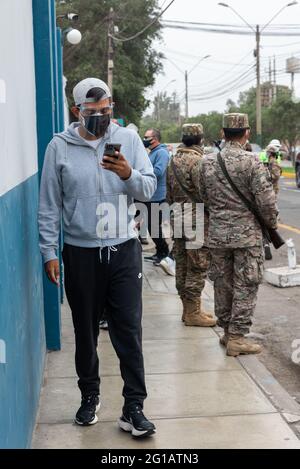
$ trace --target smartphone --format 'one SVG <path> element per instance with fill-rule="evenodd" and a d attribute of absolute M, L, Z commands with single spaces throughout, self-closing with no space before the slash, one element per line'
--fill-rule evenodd
<path fill-rule="evenodd" d="M 104 155 L 106 156 L 115 157 L 113 158 L 118 158 L 118 156 L 116 153 L 116 152 L 120 152 L 121 146 L 121 144 L 107 143 L 106 143 L 104 151 Z"/>

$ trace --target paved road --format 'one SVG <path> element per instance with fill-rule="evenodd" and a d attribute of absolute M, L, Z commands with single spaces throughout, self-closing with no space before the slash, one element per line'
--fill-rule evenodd
<path fill-rule="evenodd" d="M 300 402 L 300 364 L 293 363 L 292 358 L 294 340 L 300 340 L 300 287 L 280 289 L 264 283 L 260 289 L 253 332 L 260 334 L 264 347 L 264 351 L 260 358 L 267 367 L 286 390 Z M 280 219 L 280 231 L 285 239 L 292 238 L 295 244 L 299 265 L 300 263 L 300 190 L 296 188 L 293 180 L 283 179 L 281 183 L 281 189 L 279 197 Z M 273 260 L 266 263 L 266 267 L 287 265 L 287 249 L 284 247 L 273 253 Z"/>
<path fill-rule="evenodd" d="M 300 189 L 297 189 L 295 183 L 293 179 L 282 179 L 281 184 L 281 190 L 279 196 L 279 206 L 281 214 L 282 223 L 296 227 L 299 231 L 300 236 Z"/>

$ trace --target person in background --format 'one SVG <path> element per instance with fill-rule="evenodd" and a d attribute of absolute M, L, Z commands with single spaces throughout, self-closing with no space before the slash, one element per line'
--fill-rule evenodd
<path fill-rule="evenodd" d="M 221 344 L 226 347 L 228 356 L 237 356 L 241 354 L 256 354 L 262 352 L 259 344 L 251 342 L 245 337 L 250 331 L 257 298 L 258 289 L 263 277 L 263 237 L 261 228 L 253 213 L 246 206 L 244 202 L 234 189 L 226 176 L 226 171 L 233 182 L 248 200 L 254 200 L 265 223 L 270 228 L 277 229 L 277 217 L 278 213 L 274 191 L 266 170 L 260 162 L 256 161 L 252 154 L 245 151 L 244 146 L 250 135 L 249 119 L 247 114 L 232 113 L 224 115 L 223 121 L 223 129 L 226 141 L 225 147 L 217 154 L 211 154 L 201 161 L 201 166 L 199 172 L 199 195 L 209 210 L 209 222 L 208 245 L 210 249 L 211 259 L 209 271 L 209 278 L 214 282 L 215 304 L 215 312 L 218 319 L 217 325 L 224 329 L 224 334 L 220 340 Z"/>
<path fill-rule="evenodd" d="M 268 158 L 267 149 L 270 145 L 271 146 L 275 147 L 278 155 L 277 158 L 277 162 L 280 166 L 282 161 L 282 156 L 280 151 L 281 149 L 281 144 L 279 140 L 278 139 L 274 139 L 272 140 L 271 140 L 267 148 L 260 153 L 259 156 L 259 161 L 260 161 L 264 164 L 268 165 L 269 160 Z"/>
<path fill-rule="evenodd" d="M 276 195 L 276 198 L 278 198 L 279 188 L 279 184 L 280 178 L 282 174 L 282 169 L 278 161 L 279 161 L 280 155 L 277 147 L 273 145 L 269 145 L 266 150 L 268 158 L 268 162 L 267 166 L 270 173 L 271 179 L 273 186 L 274 191 Z"/>
<path fill-rule="evenodd" d="M 276 143 L 274 144 L 269 144 L 265 151 L 260 155 L 260 160 L 268 170 L 269 174 L 273 187 L 276 197 L 276 202 L 278 198 L 279 188 L 279 183 L 282 172 L 282 169 L 280 164 L 281 160 L 280 148 L 281 148 L 280 141 L 276 140 L 271 141 Z M 264 242 L 264 248 L 265 260 L 269 261 L 273 259 L 271 247 L 268 241 L 266 239 Z"/>
<path fill-rule="evenodd" d="M 160 264 L 161 260 L 169 256 L 169 248 L 162 231 L 162 211 L 159 212 L 159 218 L 157 221 L 157 233 L 152 235 L 151 230 L 152 217 L 153 213 L 152 209 L 160 207 L 166 200 L 166 175 L 170 157 L 168 150 L 166 145 L 161 143 L 161 132 L 157 129 L 149 129 L 145 132 L 143 141 L 145 148 L 150 150 L 149 157 L 153 167 L 154 173 L 157 179 L 157 189 L 150 202 L 146 202 L 148 217 L 148 231 L 156 247 L 156 251 L 154 255 L 145 257 L 145 260 L 151 261 L 156 265 Z"/>
<path fill-rule="evenodd" d="M 176 262 L 176 287 L 182 302 L 183 308 L 182 320 L 186 326 L 211 327 L 216 326 L 216 321 L 211 314 L 204 311 L 201 297 L 205 284 L 210 257 L 209 250 L 207 246 L 208 214 L 204 214 L 204 239 L 193 248 L 187 248 L 187 243 L 190 241 L 187 233 L 183 232 L 183 236 L 179 238 L 174 237 L 174 255 Z M 193 204 L 190 214 L 185 213 L 185 217 L 188 215 L 192 217 L 193 232 L 196 228 L 196 208 L 194 202 L 198 199 L 199 187 L 199 179 L 198 170 L 199 164 L 203 157 L 203 147 L 202 143 L 203 135 L 203 126 L 199 123 L 184 124 L 182 130 L 182 143 L 179 147 L 168 168 L 167 177 L 167 200 L 170 206 L 176 203 L 181 205 L 181 210 L 187 210 L 187 204 Z M 174 218 L 172 224 L 174 228 Z M 185 227 L 183 222 L 183 231 Z"/>

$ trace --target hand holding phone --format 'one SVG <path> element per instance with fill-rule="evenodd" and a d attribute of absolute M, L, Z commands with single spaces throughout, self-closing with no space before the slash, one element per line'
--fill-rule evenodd
<path fill-rule="evenodd" d="M 124 156 L 120 151 L 121 147 L 121 144 L 117 144 L 107 143 L 105 146 L 103 158 L 101 165 L 103 169 L 111 171 L 117 174 L 122 180 L 126 180 L 130 178 L 132 171 L 132 169 L 128 162 Z"/>
<path fill-rule="evenodd" d="M 120 152 L 121 146 L 121 144 L 106 143 L 104 151 L 104 156 L 107 156 L 112 157 L 117 159 L 118 158 L 118 154 Z M 117 153 L 115 152 L 119 152 Z"/>

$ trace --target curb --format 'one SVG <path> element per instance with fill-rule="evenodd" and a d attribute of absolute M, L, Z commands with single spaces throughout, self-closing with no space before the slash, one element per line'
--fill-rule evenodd
<path fill-rule="evenodd" d="M 288 424 L 300 423 L 300 406 L 296 400 L 287 392 L 258 358 L 252 355 L 240 356 L 237 358 L 241 365 L 257 385 L 263 391 L 274 406 L 282 415 Z"/>
<path fill-rule="evenodd" d="M 283 170 L 282 175 L 283 177 L 289 179 L 295 179 L 296 176 L 295 173 L 284 172 Z"/>
<path fill-rule="evenodd" d="M 298 438 L 300 434 L 300 404 L 289 394 L 272 374 L 259 359 L 257 356 L 253 355 L 241 356 L 236 357 L 236 358 L 248 375 L 265 395 L 293 431 Z M 209 303 L 213 304 L 214 302 L 212 294 L 213 288 L 212 284 L 210 282 L 206 282 L 206 289 L 208 285 L 208 291 Z M 223 330 L 217 327 L 213 330 L 219 338 Z"/>

